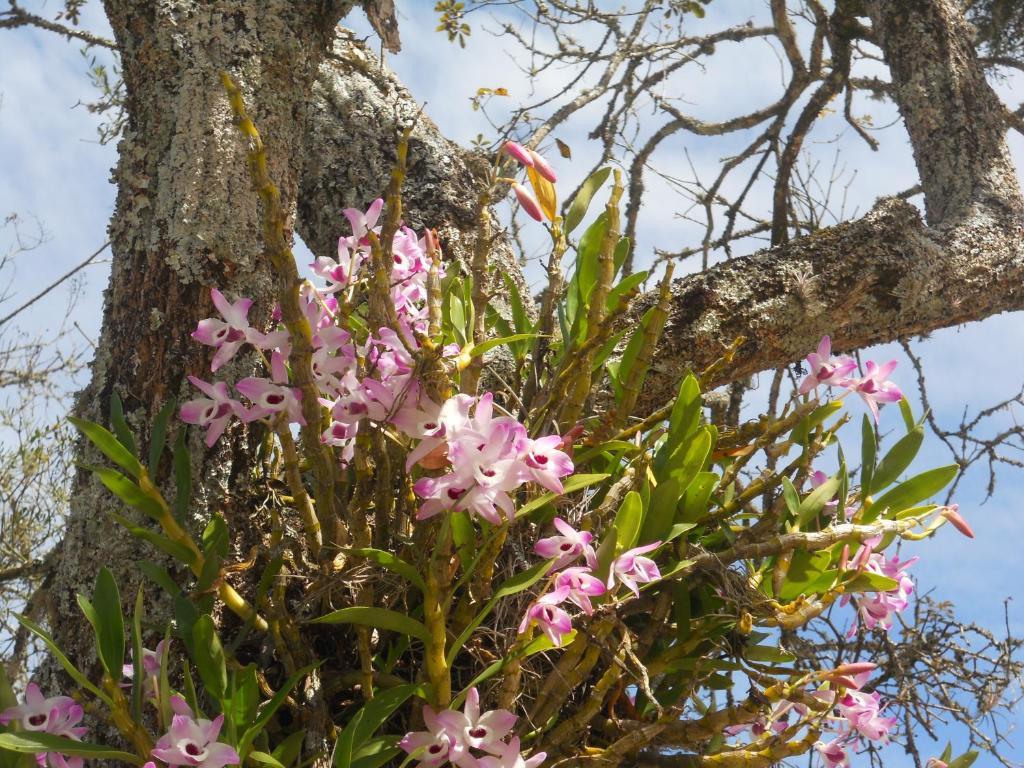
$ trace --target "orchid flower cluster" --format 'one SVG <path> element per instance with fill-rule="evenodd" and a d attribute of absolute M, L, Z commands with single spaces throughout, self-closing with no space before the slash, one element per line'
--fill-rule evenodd
<path fill-rule="evenodd" d="M 897 582 L 897 586 L 892 590 L 880 592 L 870 592 L 858 597 L 844 595 L 840 605 L 845 605 L 853 601 L 856 608 L 856 615 L 868 629 L 880 628 L 887 631 L 892 628 L 895 615 L 903 612 L 910 604 L 910 598 L 914 591 L 914 582 L 905 571 L 919 559 L 915 556 L 903 561 L 897 556 L 887 557 L 884 553 L 876 552 L 872 549 L 880 543 L 882 537 L 873 537 L 863 543 L 848 566 L 850 570 L 872 573 L 890 578 Z M 859 624 L 855 621 L 848 631 L 847 636 L 852 638 L 856 633 Z"/>
<path fill-rule="evenodd" d="M 360 344 L 338 322 L 338 293 L 354 290 L 361 267 L 370 257 L 369 233 L 378 234 L 383 199 L 376 200 L 365 213 L 346 208 L 353 235 L 339 239 L 337 259 L 320 257 L 310 267 L 326 283 L 321 288 L 305 285 L 303 309 L 312 331 L 312 366 L 322 405 L 330 410 L 331 422 L 321 437 L 323 443 L 339 448 L 342 463 L 351 460 L 362 420 L 390 424 L 420 444 L 408 455 L 407 470 L 418 464 L 435 469 L 450 462 L 451 471 L 440 477 L 421 477 L 413 489 L 424 500 L 416 517 L 423 520 L 444 511 L 466 511 L 495 525 L 515 514 L 510 492 L 530 481 L 560 494 L 562 478 L 573 472 L 573 465 L 558 435 L 530 439 L 524 426 L 510 416 L 496 415 L 492 395 L 456 395 L 439 404 L 426 395 L 414 374 L 416 350 L 428 324 L 426 281 L 431 268 L 441 269 L 427 257 L 428 243 L 404 226 L 394 236 L 391 297 L 397 316 L 398 330 L 384 327 Z M 235 389 L 250 402 L 249 406 L 231 397 L 228 383 L 189 379 L 206 396 L 186 403 L 181 410 L 182 420 L 207 428 L 206 444 L 212 447 L 234 417 L 246 422 L 262 419 L 281 419 L 288 423 L 304 424 L 300 389 L 288 386 L 289 333 L 281 327 L 266 333 L 252 327 L 247 317 L 253 301 L 245 297 L 231 303 L 216 288 L 210 294 L 221 317 L 201 320 L 192 338 L 217 349 L 210 369 L 215 372 L 248 343 L 269 359 L 270 378 L 248 377 L 236 382 Z M 449 345 L 443 352 L 448 361 L 460 355 L 458 345 Z"/>
<path fill-rule="evenodd" d="M 182 697 L 176 695 L 169 698 L 174 715 L 168 732 L 159 739 L 153 749 L 152 756 L 171 766 L 189 766 L 207 768 L 222 768 L 227 765 L 236 765 L 240 763 L 240 757 L 233 747 L 217 741 L 224 722 L 224 715 L 220 714 L 212 721 L 196 716 Z"/>
<path fill-rule="evenodd" d="M 806 394 L 819 386 L 841 387 L 860 396 L 872 412 L 876 423 L 879 419 L 879 404 L 897 402 L 902 399 L 902 393 L 898 386 L 887 379 L 897 366 L 897 361 L 892 360 L 880 366 L 873 361 L 867 361 L 863 376 L 850 376 L 857 368 L 857 362 L 847 355 L 831 356 L 831 338 L 826 334 L 821 340 L 816 351 L 809 354 L 806 359 L 810 370 L 800 385 L 799 390 L 801 394 Z"/>
<path fill-rule="evenodd" d="M 824 677 L 828 684 L 806 692 L 830 711 L 823 721 L 823 726 L 833 733 L 831 741 L 816 743 L 816 750 L 827 768 L 850 768 L 849 751 L 864 742 L 888 743 L 890 732 L 897 722 L 896 718 L 882 716 L 881 696 L 876 692 L 868 693 L 861 690 L 877 666 L 870 662 L 856 662 L 842 665 Z M 797 723 L 790 723 L 790 717 L 796 715 L 797 721 L 814 714 L 805 703 L 783 700 L 776 705 L 770 714 L 745 723 L 725 728 L 726 736 L 736 736 L 746 732 L 759 736 L 769 733 L 783 734 Z"/>
<path fill-rule="evenodd" d="M 519 736 L 513 736 L 506 741 L 518 718 L 515 714 L 503 709 L 481 713 L 478 689 L 474 686 L 467 693 L 463 711 L 448 709 L 436 713 L 430 706 L 423 707 L 423 719 L 427 730 L 407 733 L 398 745 L 411 756 L 420 759 L 416 768 L 435 768 L 450 763 L 461 768 L 537 768 L 547 756 L 542 751 L 524 760 L 521 755 Z"/>
<path fill-rule="evenodd" d="M 592 545 L 593 535 L 590 531 L 577 531 L 563 519 L 555 517 L 553 524 L 559 535 L 539 539 L 534 546 L 534 553 L 552 560 L 552 589 L 531 603 L 519 626 L 519 634 L 526 633 L 531 626 L 537 626 L 556 648 L 562 646 L 563 638 L 573 630 L 570 616 L 561 606 L 567 602 L 574 604 L 588 616 L 593 614 L 592 598 L 611 592 L 617 584 L 623 585 L 639 597 L 639 584 L 652 582 L 662 578 L 658 566 L 652 559 L 644 556 L 662 546 L 659 541 L 625 551 L 611 563 L 606 581 L 602 581 L 594 572 L 598 567 L 598 558 Z M 582 556 L 586 565 L 573 565 Z"/>

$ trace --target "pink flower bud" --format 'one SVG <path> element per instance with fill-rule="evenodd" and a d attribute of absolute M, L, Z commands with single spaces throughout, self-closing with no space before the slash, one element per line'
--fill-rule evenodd
<path fill-rule="evenodd" d="M 953 504 L 943 509 L 940 514 L 947 520 L 961 533 L 965 536 L 972 539 L 975 537 L 973 531 L 964 518 L 960 515 L 957 504 Z"/>
<path fill-rule="evenodd" d="M 528 167 L 534 167 L 535 157 L 532 152 L 516 142 L 510 141 L 506 141 L 502 149 L 510 156 L 522 165 Z"/>
<path fill-rule="evenodd" d="M 555 183 L 557 180 L 556 174 L 548 162 L 539 154 L 532 150 L 528 150 L 529 154 L 532 159 L 532 165 L 539 174 L 550 182 Z"/>
<path fill-rule="evenodd" d="M 539 204 L 536 199 L 528 189 L 517 183 L 511 185 L 520 205 L 527 214 L 538 221 L 543 221 L 543 214 Z"/>

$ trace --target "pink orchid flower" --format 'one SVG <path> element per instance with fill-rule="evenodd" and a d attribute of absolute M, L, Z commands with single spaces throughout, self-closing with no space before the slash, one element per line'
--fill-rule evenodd
<path fill-rule="evenodd" d="M 188 376 L 189 382 L 207 396 L 186 402 L 180 409 L 180 417 L 184 422 L 198 425 L 207 429 L 205 440 L 207 447 L 211 447 L 223 433 L 232 417 L 245 418 L 246 410 L 240 402 L 230 397 L 230 391 L 227 384 L 223 382 L 208 383 L 194 376 Z"/>
<path fill-rule="evenodd" d="M 54 735 L 79 741 L 87 732 L 87 728 L 79 725 L 83 715 L 83 708 L 70 697 L 64 696 L 44 697 L 38 685 L 33 682 L 26 687 L 24 703 L 6 709 L 0 712 L 0 725 L 7 725 L 15 720 L 24 731 Z M 42 752 L 36 755 L 37 764 L 54 768 L 82 768 L 84 762 L 81 757 L 64 755 L 56 752 Z"/>
<path fill-rule="evenodd" d="M 612 563 L 607 582 L 608 590 L 612 589 L 616 581 L 624 585 L 639 598 L 639 583 L 649 583 L 661 578 L 660 572 L 656 563 L 652 560 L 641 555 L 656 550 L 662 543 L 658 541 L 626 551 Z"/>
<path fill-rule="evenodd" d="M 244 421 L 252 421 L 282 412 L 286 413 L 289 421 L 302 425 L 306 423 L 301 410 L 301 390 L 276 384 L 264 378 L 248 377 L 236 383 L 236 390 L 250 400 L 253 404 L 243 417 Z"/>
<path fill-rule="evenodd" d="M 555 582 L 555 588 L 567 587 L 569 591 L 567 599 L 575 604 L 588 615 L 593 614 L 593 607 L 590 598 L 604 594 L 606 590 L 605 584 L 591 573 L 590 567 L 572 567 L 561 571 L 557 576 Z"/>
<path fill-rule="evenodd" d="M 201 718 L 197 719 L 185 701 L 179 696 L 172 696 L 170 700 L 174 714 L 170 728 L 157 742 L 150 754 L 170 766 L 203 766 L 203 768 L 217 768 L 240 763 L 240 757 L 231 746 L 217 741 L 224 719 L 224 714 L 220 715 L 212 721 Z"/>
<path fill-rule="evenodd" d="M 850 768 L 849 756 L 844 745 L 848 740 L 844 735 L 826 743 L 818 742 L 815 746 L 817 751 L 824 761 L 826 768 Z"/>
<path fill-rule="evenodd" d="M 479 693 L 474 686 L 467 694 L 463 712 L 448 710 L 438 713 L 437 720 L 445 726 L 447 734 L 454 734 L 456 741 L 468 748 L 478 749 L 497 754 L 504 745 L 500 742 L 512 729 L 517 719 L 516 715 L 504 709 L 492 710 L 481 715 Z"/>
<path fill-rule="evenodd" d="M 871 360 L 865 364 L 866 374 L 860 378 L 849 379 L 845 384 L 849 390 L 858 394 L 868 406 L 872 413 L 877 424 L 879 417 L 878 403 L 897 402 L 902 399 L 902 393 L 897 385 L 887 380 L 890 375 L 897 365 L 897 361 L 893 360 L 879 366 Z"/>
<path fill-rule="evenodd" d="M 211 371 L 215 372 L 233 357 L 246 341 L 262 340 L 263 335 L 250 326 L 247 316 L 254 300 L 248 298 L 241 298 L 231 304 L 218 289 L 214 288 L 211 292 L 211 297 L 215 307 L 222 316 L 223 320 L 212 318 L 201 320 L 192 334 L 193 338 L 205 345 L 216 347 L 217 351 L 211 364 Z"/>
<path fill-rule="evenodd" d="M 353 208 L 344 209 L 343 214 L 347 218 L 353 233 L 348 242 L 351 248 L 355 248 L 361 245 L 369 245 L 367 234 L 372 231 L 379 232 L 378 221 L 385 202 L 381 197 L 372 202 L 365 213 Z"/>
<path fill-rule="evenodd" d="M 520 738 L 516 735 L 507 744 L 501 744 L 501 751 L 495 756 L 487 755 L 479 758 L 479 768 L 536 768 L 543 763 L 547 756 L 545 752 L 539 752 L 524 760 L 520 750 Z"/>
<path fill-rule="evenodd" d="M 557 558 L 553 568 L 557 570 L 563 568 L 577 559 L 582 555 L 590 567 L 594 567 L 597 560 L 592 544 L 593 534 L 587 531 L 576 531 L 564 520 L 556 517 L 553 522 L 554 527 L 559 531 L 561 535 L 544 538 L 537 541 L 534 546 L 534 552 L 540 556 L 548 559 Z"/>
<path fill-rule="evenodd" d="M 969 538 L 974 538 L 975 536 L 973 531 L 967 522 L 959 512 L 959 504 L 953 504 L 943 508 L 940 512 L 940 515 L 956 528 L 960 533 Z"/>
<path fill-rule="evenodd" d="M 570 617 L 559 605 L 568 598 L 570 590 L 566 585 L 540 597 L 530 605 L 519 627 L 519 633 L 523 634 L 532 625 L 538 626 L 541 630 L 551 641 L 556 648 L 561 646 L 563 637 L 573 630 Z"/>
<path fill-rule="evenodd" d="M 450 760 L 455 761 L 463 760 L 468 754 L 465 745 L 458 740 L 458 729 L 452 730 L 429 705 L 423 707 L 423 718 L 427 731 L 408 732 L 399 743 L 399 747 L 411 756 L 420 758 L 416 768 L 435 768 Z"/>
<path fill-rule="evenodd" d="M 550 435 L 529 441 L 525 450 L 523 460 L 525 467 L 526 480 L 536 482 L 548 490 L 557 493 L 563 493 L 563 486 L 560 478 L 573 474 L 574 466 L 570 457 L 561 450 L 563 439 L 560 435 Z"/>
<path fill-rule="evenodd" d="M 831 338 L 826 334 L 821 340 L 816 352 L 810 353 L 806 358 L 810 371 L 800 385 L 799 390 L 801 394 L 806 394 L 819 385 L 832 386 L 841 385 L 845 377 L 856 368 L 856 362 L 848 356 L 831 357 Z"/>
<path fill-rule="evenodd" d="M 897 721 L 895 717 L 886 718 L 880 715 L 880 694 L 876 692 L 869 694 L 858 691 L 849 691 L 838 703 L 839 714 L 850 723 L 851 728 L 868 740 L 886 742 L 890 731 Z"/>

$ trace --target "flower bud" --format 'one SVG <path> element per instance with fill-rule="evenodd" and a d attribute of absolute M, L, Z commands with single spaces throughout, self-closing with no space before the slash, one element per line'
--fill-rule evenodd
<path fill-rule="evenodd" d="M 557 182 L 557 178 L 554 171 L 550 165 L 543 157 L 533 150 L 527 150 L 532 160 L 532 167 L 544 178 L 553 183 Z"/>
<path fill-rule="evenodd" d="M 940 514 L 956 528 L 961 533 L 965 536 L 972 539 L 975 537 L 973 531 L 964 518 L 960 515 L 957 503 L 941 509 Z"/>
<path fill-rule="evenodd" d="M 513 183 L 512 186 L 518 201 L 520 205 L 527 214 L 538 221 L 543 221 L 543 214 L 539 204 L 536 199 L 528 189 L 517 183 Z"/>
<path fill-rule="evenodd" d="M 506 141 L 502 148 L 504 152 L 510 156 L 522 165 L 533 168 L 535 160 L 534 159 L 535 155 L 518 143 L 511 141 Z"/>

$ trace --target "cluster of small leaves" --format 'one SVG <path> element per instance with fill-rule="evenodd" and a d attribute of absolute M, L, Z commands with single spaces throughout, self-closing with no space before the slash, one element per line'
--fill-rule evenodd
<path fill-rule="evenodd" d="M 435 6 L 435 12 L 439 13 L 439 23 L 435 31 L 447 33 L 449 42 L 458 41 L 460 47 L 465 48 L 467 38 L 471 33 L 471 27 L 464 21 L 465 13 L 465 3 L 457 0 L 439 0 Z"/>

